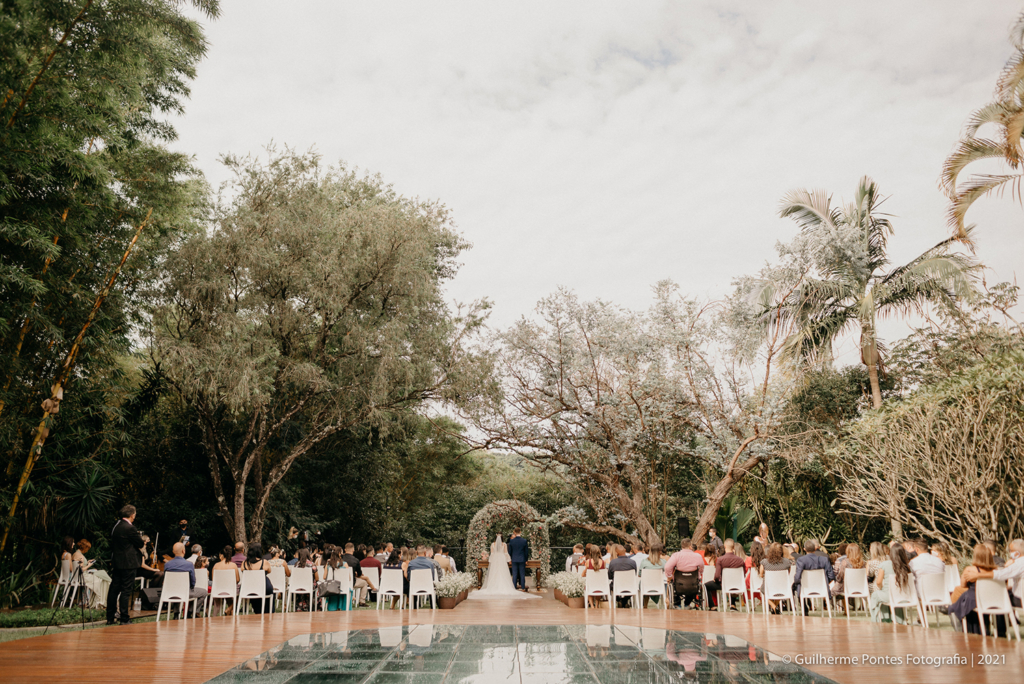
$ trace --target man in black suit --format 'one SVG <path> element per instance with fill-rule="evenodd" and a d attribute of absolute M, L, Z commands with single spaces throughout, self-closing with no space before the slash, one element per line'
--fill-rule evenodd
<path fill-rule="evenodd" d="M 130 624 L 129 609 L 137 570 L 141 567 L 143 558 L 141 551 L 145 544 L 141 534 L 133 525 L 137 509 L 131 505 L 125 505 L 119 512 L 120 519 L 113 528 L 111 544 L 112 555 L 111 572 L 111 581 L 107 601 L 107 624 L 112 625 L 115 621 L 115 613 L 120 610 L 120 624 Z"/>
<path fill-rule="evenodd" d="M 511 563 L 511 568 L 514 586 L 521 591 L 527 591 L 526 580 L 526 563 L 529 557 L 529 542 L 521 536 L 521 529 L 517 526 L 513 531 L 512 537 L 507 544 L 508 553 Z"/>

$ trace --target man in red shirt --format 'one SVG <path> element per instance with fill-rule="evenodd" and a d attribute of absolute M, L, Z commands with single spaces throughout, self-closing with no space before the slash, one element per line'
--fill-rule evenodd
<path fill-rule="evenodd" d="M 717 592 L 721 590 L 722 574 L 723 568 L 745 568 L 744 560 L 734 554 L 735 544 L 732 539 L 725 539 L 724 546 L 725 553 L 716 560 L 715 580 L 705 583 L 706 591 L 710 601 L 714 604 L 717 604 Z"/>

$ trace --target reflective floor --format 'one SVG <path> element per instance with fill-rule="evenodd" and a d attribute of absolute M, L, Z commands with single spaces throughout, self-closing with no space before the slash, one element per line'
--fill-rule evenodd
<path fill-rule="evenodd" d="M 732 682 L 748 684 L 764 682 L 832 682 L 733 636 L 636 627 L 603 625 L 509 626 L 413 625 L 301 635 L 261 654 L 209 681 L 218 683 L 243 682 L 306 684 L 317 682 L 347 682 L 431 684 L 450 683 L 579 683 Z"/>

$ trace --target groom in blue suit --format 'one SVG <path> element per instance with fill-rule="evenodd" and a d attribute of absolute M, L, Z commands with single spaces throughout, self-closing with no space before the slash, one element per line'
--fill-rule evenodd
<path fill-rule="evenodd" d="M 526 565 L 529 555 L 529 542 L 521 536 L 521 528 L 514 528 L 512 537 L 507 544 L 511 567 L 513 582 L 516 588 L 527 592 L 526 583 Z"/>

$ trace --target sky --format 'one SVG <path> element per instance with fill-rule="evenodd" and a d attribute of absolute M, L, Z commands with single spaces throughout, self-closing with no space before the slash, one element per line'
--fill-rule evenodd
<path fill-rule="evenodd" d="M 220 18 L 204 22 L 211 47 L 194 83 L 175 147 L 191 154 L 214 184 L 228 178 L 217 158 L 224 153 L 259 154 L 271 140 L 380 175 L 402 195 L 439 200 L 451 209 L 459 232 L 473 245 L 446 291 L 453 301 L 492 300 L 492 326 L 506 327 L 559 287 L 633 308 L 647 308 L 655 282 L 671 278 L 689 295 L 711 300 L 726 295 L 734 278 L 755 272 L 774 256 L 774 245 L 798 232 L 792 221 L 778 217 L 779 200 L 794 188 L 825 189 L 838 201 L 851 199 L 862 175 L 878 181 L 896 230 L 889 249 L 895 264 L 910 259 L 949 235 L 938 174 L 972 110 L 990 101 L 1001 68 L 1012 53 L 1008 32 L 1024 4 L 1005 0 L 943 0 L 845 3 L 813 1 L 733 2 L 387 2 L 222 0 Z M 969 212 L 988 283 L 1014 279 L 1024 265 L 1024 209 L 1009 197 L 983 199 Z M 881 331 L 891 338 L 905 333 L 904 325 L 890 322 Z M 838 354 L 853 363 L 854 343 L 847 341 Z"/>

